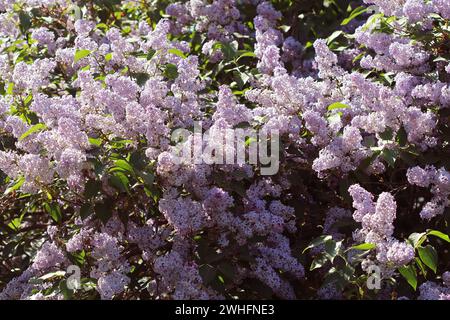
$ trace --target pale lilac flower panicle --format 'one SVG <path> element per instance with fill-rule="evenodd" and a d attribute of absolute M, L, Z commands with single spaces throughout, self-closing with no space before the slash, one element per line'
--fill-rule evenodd
<path fill-rule="evenodd" d="M 19 167 L 22 171 L 25 178 L 25 181 L 21 188 L 25 192 L 34 193 L 38 191 L 40 187 L 50 184 L 53 180 L 54 170 L 51 164 L 48 159 L 40 157 L 39 155 L 29 154 L 25 154 L 19 161 Z"/>
<path fill-rule="evenodd" d="M 359 185 L 357 184 L 351 186 L 348 190 L 350 194 L 353 199 L 353 206 L 356 210 L 353 215 L 355 221 L 360 222 L 365 215 L 372 214 L 375 212 L 375 207 L 373 202 L 374 196 Z"/>
<path fill-rule="evenodd" d="M 387 260 L 392 263 L 398 266 L 402 266 L 406 265 L 413 259 L 414 259 L 415 254 L 414 249 L 411 245 L 405 242 L 394 241 L 390 243 L 389 244 L 389 248 L 387 252 Z"/>
<path fill-rule="evenodd" d="M 326 40 L 322 39 L 319 39 L 314 42 L 314 47 L 316 55 L 315 58 L 315 62 L 317 63 L 317 67 L 319 71 L 319 77 L 325 78 L 334 74 L 334 66 L 338 63 L 338 58 L 336 54 L 335 54 L 328 48 Z"/>
<path fill-rule="evenodd" d="M 407 0 L 403 7 L 403 13 L 408 19 L 411 23 L 419 22 L 423 20 L 428 14 L 432 12 L 432 7 L 424 1 L 422 0 Z"/>
<path fill-rule="evenodd" d="M 428 187 L 432 185 L 430 192 L 435 196 L 421 208 L 420 217 L 428 220 L 444 213 L 446 207 L 450 206 L 450 202 L 448 198 L 450 194 L 450 173 L 443 168 L 436 170 L 435 166 L 427 166 L 423 169 L 417 166 L 408 169 L 407 174 L 408 183 L 422 187 Z"/>
<path fill-rule="evenodd" d="M 447 271 L 442 274 L 442 278 L 443 284 L 447 286 L 448 287 L 450 287 L 450 271 Z"/>
<path fill-rule="evenodd" d="M 55 243 L 49 242 L 45 242 L 40 249 L 36 255 L 33 262 L 31 268 L 39 272 L 45 271 L 51 268 L 56 268 L 62 264 L 66 261 L 66 259 L 62 251 L 57 247 Z"/>
<path fill-rule="evenodd" d="M 419 295 L 418 299 L 421 300 L 450 300 L 450 287 L 445 287 L 431 281 L 428 281 L 419 286 L 420 297 Z"/>
<path fill-rule="evenodd" d="M 422 187 L 427 187 L 433 182 L 436 171 L 431 168 L 427 168 L 423 169 L 417 166 L 415 167 L 409 168 L 407 172 L 407 178 L 409 183 L 415 185 Z"/>
<path fill-rule="evenodd" d="M 438 11 L 441 16 L 446 19 L 450 19 L 450 2 L 446 0 L 432 0 L 432 2 L 435 7 Z"/>
<path fill-rule="evenodd" d="M 74 25 L 76 33 L 79 35 L 87 36 L 93 29 L 95 26 L 95 22 L 87 20 L 82 19 L 78 19 L 75 23 Z"/>
<path fill-rule="evenodd" d="M 49 46 L 49 50 L 51 48 L 50 47 L 54 46 L 54 42 L 55 38 L 54 33 L 44 27 L 40 27 L 42 28 L 34 29 L 31 36 L 34 40 L 36 40 L 40 46 Z"/>

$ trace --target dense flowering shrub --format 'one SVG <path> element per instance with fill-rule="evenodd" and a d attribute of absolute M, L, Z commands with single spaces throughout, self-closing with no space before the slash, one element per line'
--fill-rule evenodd
<path fill-rule="evenodd" d="M 252 0 L 128 1 L 108 0 L 6 0 L 0 1 L 0 168 L 1 172 L 0 225 L 0 299 L 268 299 L 450 299 L 450 199 L 450 4 L 447 0 L 277 1 Z M 196 143 L 195 123 L 201 122 L 204 131 L 242 128 L 279 133 L 279 169 L 275 175 L 265 175 L 259 163 L 214 164 L 177 162 L 173 132 L 181 128 L 190 133 L 185 144 Z"/>

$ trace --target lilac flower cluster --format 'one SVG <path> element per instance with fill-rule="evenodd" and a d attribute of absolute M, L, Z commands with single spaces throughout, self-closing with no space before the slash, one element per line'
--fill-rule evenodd
<path fill-rule="evenodd" d="M 393 223 L 396 217 L 397 205 L 392 195 L 386 192 L 380 194 L 376 202 L 374 202 L 373 195 L 359 185 L 356 184 L 349 187 L 349 192 L 353 199 L 353 206 L 356 210 L 353 214 L 354 221 L 362 223 L 362 228 L 354 231 L 354 237 L 357 242 L 371 243 L 376 244 L 376 261 L 390 267 L 390 265 L 397 266 L 402 266 L 408 264 L 415 256 L 414 248 L 408 243 L 404 242 L 400 242 L 393 237 L 394 229 Z"/>
<path fill-rule="evenodd" d="M 437 169 L 433 166 L 428 166 L 423 169 L 417 166 L 408 169 L 407 174 L 407 178 L 409 183 L 420 187 L 427 188 L 431 185 L 432 186 L 430 190 L 433 195 L 433 198 L 423 206 L 420 215 L 422 219 L 431 219 L 444 213 L 446 206 L 447 208 L 450 204 L 448 197 L 450 194 L 450 173 L 443 168 Z"/>
<path fill-rule="evenodd" d="M 185 3 L 177 2 L 169 5 L 166 9 L 167 14 L 174 18 L 172 25 L 174 34 L 181 32 L 183 27 L 187 27 L 192 20 L 196 20 L 196 29 L 200 32 L 205 33 L 208 39 L 222 41 L 229 41 L 233 39 L 232 34 L 236 32 L 243 34 L 248 33 L 248 29 L 240 20 L 240 12 L 236 5 L 238 1 L 232 0 L 220 0 L 211 2 L 200 0 L 192 0 Z"/>
<path fill-rule="evenodd" d="M 443 281 L 443 286 L 431 281 L 428 281 L 422 284 L 419 288 L 420 293 L 419 300 L 450 300 L 450 288 L 448 280 L 448 272 L 446 272 L 442 275 Z"/>
<path fill-rule="evenodd" d="M 0 85 L 0 132 L 1 136 L 0 165 L 5 215 L 21 206 L 20 214 L 5 218 L 5 230 L 45 228 L 39 239 L 28 267 L 8 266 L 7 270 L 20 269 L 22 273 L 0 283 L 0 299 L 61 299 L 49 283 L 35 281 L 46 273 L 63 270 L 75 259 L 80 264 L 82 276 L 92 282 L 100 299 L 136 298 L 173 299 L 221 299 L 233 296 L 250 297 L 264 285 L 278 298 L 295 299 L 303 295 L 298 283 L 310 280 L 298 254 L 315 233 L 327 235 L 347 246 L 369 242 L 376 246 L 361 264 L 364 272 L 373 261 L 382 267 L 385 277 L 396 276 L 395 269 L 414 262 L 415 250 L 410 243 L 399 239 L 394 226 L 406 209 L 396 202 L 398 192 L 418 187 L 433 194 L 419 212 L 426 230 L 449 207 L 450 175 L 446 161 L 429 159 L 450 143 L 443 133 L 448 129 L 450 63 L 444 36 L 437 36 L 439 25 L 450 19 L 450 6 L 447 0 L 365 0 L 358 4 L 376 5 L 386 16 L 375 15 L 346 29 L 350 34 L 303 43 L 294 30 L 285 27 L 288 13 L 273 2 L 258 0 L 183 1 L 169 4 L 158 21 L 150 17 L 146 2 L 123 1 L 124 14 L 101 18 L 88 8 L 81 9 L 82 17 L 73 13 L 81 1 L 22 1 L 16 7 L 13 1 L 0 1 Z M 260 165 L 177 163 L 171 133 L 180 128 L 189 133 L 184 145 L 195 145 L 199 136 L 192 132 L 197 120 L 209 131 L 250 127 L 266 133 L 276 129 L 280 134 L 280 170 L 274 176 L 263 177 Z M 448 299 L 448 273 L 443 274 L 443 286 L 430 281 L 420 285 L 420 299 Z M 333 284 L 317 290 L 322 298 L 341 298 L 345 296 Z M 338 229 L 337 224 L 350 217 L 361 226 L 352 233 Z M 23 15 L 41 11 L 50 16 L 47 20 L 34 15 L 29 27 L 20 24 Z M 427 36 L 412 38 L 417 29 Z"/>

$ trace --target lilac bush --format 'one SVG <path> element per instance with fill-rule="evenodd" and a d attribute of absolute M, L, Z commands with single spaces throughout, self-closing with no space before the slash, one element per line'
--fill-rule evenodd
<path fill-rule="evenodd" d="M 450 200 L 450 3 L 446 0 L 364 0 L 360 1 L 218 0 L 163 1 L 77 0 L 0 0 L 0 211 L 0 299 L 444 299 L 450 299 Z M 203 133 L 242 129 L 264 133 L 266 146 L 279 145 L 277 173 L 266 175 L 260 153 L 259 163 L 204 163 L 194 156 L 192 162 L 177 162 L 178 143 L 173 132 L 187 133 L 182 146 L 208 150 L 216 136 L 200 141 L 195 128 L 201 122 Z M 231 151 L 217 141 L 212 157 Z M 255 142 L 248 136 L 243 143 L 250 151 Z M 80 270 L 74 283 L 72 269 Z M 375 276 L 380 285 L 370 285 Z"/>

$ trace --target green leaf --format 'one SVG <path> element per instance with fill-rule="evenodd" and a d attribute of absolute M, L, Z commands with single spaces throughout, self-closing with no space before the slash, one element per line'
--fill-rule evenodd
<path fill-rule="evenodd" d="M 415 256 L 414 261 L 415 261 L 417 266 L 418 266 L 423 275 L 425 276 L 427 275 L 427 271 L 423 263 L 420 258 L 416 257 Z"/>
<path fill-rule="evenodd" d="M 436 273 L 437 269 L 438 257 L 438 255 L 434 247 L 430 245 L 425 246 L 427 247 L 420 247 L 416 248 L 418 249 L 419 256 L 423 263 Z"/>
<path fill-rule="evenodd" d="M 382 13 L 376 13 L 372 15 L 364 25 L 362 29 L 362 31 L 366 31 L 374 24 L 380 19 L 384 17 L 384 14 Z"/>
<path fill-rule="evenodd" d="M 116 160 L 114 163 L 116 167 L 123 169 L 123 170 L 128 172 L 134 174 L 134 170 L 132 166 L 125 160 L 119 159 L 121 160 Z"/>
<path fill-rule="evenodd" d="M 395 152 L 389 149 L 383 149 L 383 151 L 381 153 L 381 157 L 387 162 L 390 167 L 395 167 L 396 157 L 396 156 Z"/>
<path fill-rule="evenodd" d="M 416 248 L 420 246 L 426 239 L 426 233 L 412 233 L 408 238 L 408 240 L 414 248 Z"/>
<path fill-rule="evenodd" d="M 416 290 L 417 286 L 417 276 L 415 268 L 412 266 L 411 265 L 407 266 L 399 267 L 398 270 L 403 277 L 404 277 L 414 290 Z"/>
<path fill-rule="evenodd" d="M 285 33 L 289 32 L 289 31 L 291 28 L 291 26 L 287 25 L 283 25 L 279 26 L 279 28 L 280 29 Z"/>
<path fill-rule="evenodd" d="M 249 81 L 250 77 L 250 76 L 245 73 L 234 70 L 233 73 L 232 71 L 233 77 L 239 89 L 242 89 L 247 82 Z"/>
<path fill-rule="evenodd" d="M 322 253 L 315 258 L 311 264 L 310 269 L 310 271 L 312 271 L 316 269 L 321 268 L 324 264 L 328 262 L 328 257 L 324 254 Z"/>
<path fill-rule="evenodd" d="M 343 273 L 337 270 L 333 267 L 328 271 L 323 280 L 323 282 L 321 288 L 323 288 L 327 286 L 327 285 L 331 285 L 340 291 L 344 290 L 345 286 L 349 283 L 348 282 L 344 277 Z"/>
<path fill-rule="evenodd" d="M 206 264 L 199 266 L 199 273 L 202 278 L 204 284 L 207 285 L 211 283 L 216 277 L 217 275 L 217 271 L 210 265 Z"/>
<path fill-rule="evenodd" d="M 391 128 L 387 128 L 384 132 L 380 133 L 379 135 L 381 139 L 389 141 L 393 139 L 393 130 Z"/>
<path fill-rule="evenodd" d="M 85 204 L 83 204 L 80 209 L 80 217 L 84 220 L 88 217 L 93 213 L 93 208 L 91 204 L 87 203 Z"/>
<path fill-rule="evenodd" d="M 115 172 L 114 175 L 110 176 L 109 179 L 110 184 L 121 192 L 125 192 L 129 193 L 129 180 L 126 175 L 120 172 Z"/>
<path fill-rule="evenodd" d="M 62 280 L 59 284 L 59 288 L 61 293 L 62 293 L 65 300 L 71 300 L 73 297 L 74 292 L 67 287 L 67 280 Z"/>
<path fill-rule="evenodd" d="M 247 137 L 246 141 L 245 142 L 245 146 L 247 147 L 251 145 L 253 143 L 257 142 L 258 140 L 256 138 L 252 137 Z"/>
<path fill-rule="evenodd" d="M 229 61 L 234 59 L 236 55 L 236 52 L 234 48 L 228 43 L 217 43 L 217 44 L 213 46 L 213 48 L 217 46 L 216 45 L 220 48 L 224 56 L 225 60 Z"/>
<path fill-rule="evenodd" d="M 138 174 L 142 179 L 145 184 L 149 186 L 153 185 L 155 177 L 153 173 L 149 173 L 141 171 L 139 171 Z"/>
<path fill-rule="evenodd" d="M 440 57 L 442 56 L 436 58 L 432 61 L 435 62 L 443 62 L 448 63 L 448 60 L 443 57 Z"/>
<path fill-rule="evenodd" d="M 330 111 L 338 109 L 346 109 L 351 107 L 345 104 L 340 102 L 335 102 L 337 103 L 334 103 L 329 106 L 328 107 L 328 111 Z"/>
<path fill-rule="evenodd" d="M 157 50 L 151 49 L 150 49 L 146 57 L 148 59 L 146 60 L 151 60 L 154 55 L 155 55 L 156 51 Z"/>
<path fill-rule="evenodd" d="M 348 18 L 344 19 L 342 23 L 341 24 L 342 26 L 346 25 L 356 18 L 357 17 L 362 14 L 366 12 L 367 10 L 367 8 L 363 6 L 361 6 L 352 11 L 352 12 Z"/>
<path fill-rule="evenodd" d="M 335 258 L 335 257 L 339 255 L 341 247 L 342 247 L 342 241 L 337 242 L 333 240 L 329 240 L 324 243 L 325 253 L 325 254 L 332 264 Z"/>
<path fill-rule="evenodd" d="M 103 23 L 100 23 L 98 24 L 97 24 L 95 28 L 101 30 L 106 31 L 110 28 L 109 27 L 107 24 Z"/>
<path fill-rule="evenodd" d="M 23 177 L 19 177 L 17 181 L 10 187 L 5 190 L 4 194 L 6 195 L 14 191 L 19 189 L 23 184 L 25 182 L 25 178 Z"/>
<path fill-rule="evenodd" d="M 450 243 L 450 239 L 448 235 L 436 230 L 431 230 L 426 233 L 429 235 L 435 236 L 445 241 Z"/>
<path fill-rule="evenodd" d="M 322 235 L 324 236 L 320 236 L 312 241 L 302 252 L 303 253 L 310 249 L 311 249 L 325 243 L 326 242 L 330 240 L 332 240 L 332 236 L 328 235 Z"/>
<path fill-rule="evenodd" d="M 42 123 L 37 123 L 39 124 L 36 124 L 31 127 L 24 133 L 20 136 L 19 141 L 21 141 L 27 137 L 32 134 L 46 129 L 47 127 L 46 125 Z"/>
<path fill-rule="evenodd" d="M 142 153 L 137 151 L 132 153 L 131 153 L 129 158 L 128 161 L 132 166 L 135 171 L 138 170 L 142 170 L 146 167 L 147 163 L 147 159 L 145 155 L 145 154 Z"/>
<path fill-rule="evenodd" d="M 85 262 L 86 258 L 86 254 L 84 250 L 82 250 L 82 251 L 78 253 L 76 252 L 70 253 L 69 258 L 71 261 L 75 263 L 79 266 L 83 266 Z"/>
<path fill-rule="evenodd" d="M 184 59 L 186 58 L 186 56 L 181 50 L 174 48 L 172 48 L 168 50 L 168 53 L 171 53 L 175 55 Z"/>
<path fill-rule="evenodd" d="M 345 32 L 341 31 L 343 30 L 338 30 L 334 32 L 327 38 L 327 45 L 329 45 L 336 39 Z"/>
<path fill-rule="evenodd" d="M 364 57 L 365 57 L 365 53 L 362 53 L 358 55 L 352 60 L 352 63 L 355 63 L 360 60 Z"/>
<path fill-rule="evenodd" d="M 222 262 L 218 265 L 217 269 L 230 280 L 234 280 L 237 274 L 237 270 L 235 265 L 233 263 L 225 261 L 226 262 Z"/>
<path fill-rule="evenodd" d="M 100 191 L 102 186 L 101 182 L 96 180 L 91 179 L 87 181 L 86 186 L 85 184 L 84 196 L 86 199 L 90 199 L 97 195 Z"/>
<path fill-rule="evenodd" d="M 171 80 L 173 80 L 177 78 L 178 76 L 178 70 L 176 65 L 172 64 L 169 63 L 164 66 L 163 71 L 164 76 Z"/>
<path fill-rule="evenodd" d="M 79 50 L 77 50 L 74 56 L 74 63 L 76 63 L 80 60 L 86 57 L 91 54 L 91 50 L 83 49 Z"/>
<path fill-rule="evenodd" d="M 360 250 L 362 251 L 371 250 L 376 248 L 376 245 L 372 243 L 364 243 L 354 246 L 353 245 L 350 249 Z"/>
<path fill-rule="evenodd" d="M 33 99 L 33 95 L 31 94 L 29 94 L 24 101 L 24 103 L 26 106 L 30 106 L 31 103 Z"/>
<path fill-rule="evenodd" d="M 12 95 L 14 92 L 14 84 L 13 82 L 9 82 L 6 90 L 6 94 L 8 95 Z"/>
<path fill-rule="evenodd" d="M 107 61 L 107 62 L 111 60 L 113 56 L 113 55 L 111 52 L 105 55 L 105 61 Z"/>
<path fill-rule="evenodd" d="M 407 133 L 403 126 L 399 129 L 399 130 L 397 134 L 396 141 L 397 139 L 398 144 L 402 147 L 406 146 L 407 142 L 408 144 Z"/>
<path fill-rule="evenodd" d="M 74 5 L 73 7 L 75 20 L 79 20 L 83 18 L 83 14 L 81 9 L 78 5 Z"/>
<path fill-rule="evenodd" d="M 62 218 L 62 215 L 61 210 L 58 204 L 54 203 L 48 204 L 50 203 L 45 203 L 44 206 L 45 209 L 50 215 L 55 222 L 60 222 Z"/>
<path fill-rule="evenodd" d="M 19 231 L 21 225 L 22 219 L 21 217 L 17 217 L 19 218 L 14 218 L 8 225 L 8 227 L 15 231 Z"/>
<path fill-rule="evenodd" d="M 44 275 L 38 278 L 45 281 L 50 280 L 56 278 L 60 278 L 65 276 L 67 272 L 59 270 L 61 271 L 59 271 L 51 272 Z"/>
<path fill-rule="evenodd" d="M 252 58 L 256 58 L 256 54 L 254 52 L 248 51 L 249 52 L 245 52 L 240 55 L 236 60 L 237 63 L 241 58 L 249 57 Z"/>
<path fill-rule="evenodd" d="M 100 147 L 102 143 L 102 139 L 98 138 L 88 138 L 89 143 L 98 147 Z"/>
<path fill-rule="evenodd" d="M 391 77 L 395 74 L 391 73 L 384 73 L 381 75 L 386 82 L 390 85 L 392 85 L 394 81 L 393 77 Z"/>
<path fill-rule="evenodd" d="M 24 33 L 28 31 L 32 25 L 31 19 L 30 15 L 26 12 L 24 11 L 20 11 L 19 14 L 19 19 L 21 31 Z"/>
<path fill-rule="evenodd" d="M 107 201 L 109 202 L 98 203 L 94 206 L 94 210 L 96 217 L 102 221 L 104 223 L 105 223 L 111 218 L 112 214 L 112 206 L 111 202 Z"/>
<path fill-rule="evenodd" d="M 131 75 L 135 78 L 138 85 L 141 86 L 145 85 L 145 84 L 150 77 L 150 75 L 146 73 L 142 72 L 138 73 L 135 73 Z"/>

